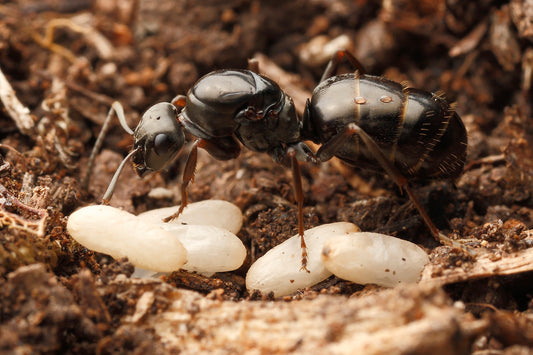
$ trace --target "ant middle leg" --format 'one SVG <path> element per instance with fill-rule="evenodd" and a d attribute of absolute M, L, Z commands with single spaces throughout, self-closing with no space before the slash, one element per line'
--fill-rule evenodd
<path fill-rule="evenodd" d="M 308 259 L 307 247 L 304 237 L 303 209 L 304 197 L 300 165 L 299 161 L 306 162 L 312 162 L 316 163 L 316 156 L 306 143 L 302 142 L 298 142 L 281 149 L 270 152 L 270 154 L 273 160 L 285 166 L 290 166 L 292 171 L 294 197 L 297 203 L 298 234 L 300 237 L 300 243 L 302 254 L 301 265 L 302 265 L 301 269 L 309 273 L 310 272 L 307 267 Z"/>
<path fill-rule="evenodd" d="M 308 260 L 308 256 L 306 243 L 304 237 L 303 210 L 304 195 L 303 192 L 302 182 L 300 166 L 297 157 L 297 153 L 295 149 L 289 148 L 287 152 L 287 156 L 291 159 L 291 164 L 293 179 L 293 184 L 295 200 L 297 201 L 297 209 L 298 229 L 298 233 L 300 237 L 300 243 L 302 254 L 301 265 L 301 269 L 308 273 L 310 272 L 307 267 Z"/>

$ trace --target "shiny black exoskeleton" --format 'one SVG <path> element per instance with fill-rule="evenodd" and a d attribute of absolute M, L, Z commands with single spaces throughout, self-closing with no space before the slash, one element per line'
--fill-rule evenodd
<path fill-rule="evenodd" d="M 379 77 L 354 73 L 350 73 L 332 77 L 323 81 L 315 88 L 311 101 L 307 103 L 304 119 L 310 131 L 304 133 L 304 137 L 320 145 L 330 142 L 350 124 L 355 124 L 375 141 L 381 151 L 394 165 L 405 178 L 438 179 L 458 177 L 462 171 L 466 156 L 467 137 L 464 125 L 458 115 L 441 96 L 424 91 L 405 87 L 398 83 Z M 375 152 L 362 142 L 356 134 L 330 152 L 348 164 L 379 171 L 384 168 L 376 158 Z M 319 162 L 329 159 L 331 155 L 319 156 Z"/>
<path fill-rule="evenodd" d="M 163 163 L 169 162 L 173 156 L 180 151 L 184 143 L 184 131 L 197 138 L 197 144 L 219 160 L 233 159 L 239 155 L 242 145 L 253 151 L 269 153 L 277 162 L 288 164 L 286 154 L 289 149 L 298 152 L 298 156 L 308 161 L 312 160 L 313 153 L 302 141 L 300 134 L 303 123 L 296 114 L 292 99 L 282 91 L 276 83 L 265 77 L 248 70 L 220 70 L 205 75 L 190 89 L 186 97 L 178 96 L 173 100 L 174 104 L 168 103 L 160 103 L 153 106 L 144 114 L 134 133 L 134 148 L 140 147 L 139 153 L 134 154 L 133 159 L 138 174 L 142 176 L 150 171 L 161 170 Z"/>
<path fill-rule="evenodd" d="M 298 226 L 302 248 L 302 267 L 306 266 L 306 254 L 303 236 L 303 197 L 299 161 L 322 162 L 336 156 L 347 163 L 370 169 L 384 171 L 402 188 L 406 191 L 435 237 L 443 243 L 454 244 L 436 228 L 410 189 L 408 181 L 419 178 L 428 179 L 457 178 L 462 171 L 466 156 L 467 137 L 463 123 L 451 106 L 439 95 L 411 88 L 383 78 L 363 74 L 361 66 L 353 56 L 345 51 L 338 51 L 330 62 L 320 82 L 307 104 L 303 118 L 297 116 L 292 99 L 273 81 L 250 70 L 221 70 L 212 72 L 199 79 L 186 96 L 178 96 L 170 103 L 158 103 L 146 111 L 134 133 L 133 163 L 139 175 L 162 169 L 182 149 L 188 136 L 194 140 L 183 174 L 182 200 L 179 210 L 165 220 L 176 218 L 188 203 L 186 187 L 193 177 L 197 158 L 197 147 L 203 148 L 220 161 L 238 157 L 242 145 L 254 151 L 268 153 L 275 161 L 292 167 L 296 200 L 298 204 Z M 341 59 L 346 59 L 359 70 L 349 74 L 335 75 Z M 316 154 L 305 144 L 306 139 L 321 145 Z M 113 181 L 105 198 L 110 199 L 114 185 Z"/>

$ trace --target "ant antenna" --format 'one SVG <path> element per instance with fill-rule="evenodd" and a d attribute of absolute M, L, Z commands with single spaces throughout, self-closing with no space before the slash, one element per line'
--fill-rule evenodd
<path fill-rule="evenodd" d="M 139 151 L 142 147 L 137 147 L 137 148 L 131 151 L 123 160 L 120 164 L 115 173 L 103 197 L 102 198 L 102 204 L 108 205 L 111 198 L 114 192 L 115 187 L 119 177 L 126 163 L 133 155 Z"/>
<path fill-rule="evenodd" d="M 94 167 L 94 163 L 96 156 L 102 145 L 105 137 L 110 128 L 110 122 L 113 117 L 113 113 L 115 113 L 120 123 L 123 128 L 128 134 L 133 135 L 134 131 L 129 127 L 126 121 L 123 107 L 118 101 L 114 101 L 103 124 L 100 132 L 93 148 L 91 154 L 89 158 L 87 171 L 82 179 L 81 184 L 82 189 L 86 191 L 88 190 L 90 176 Z M 114 186 L 110 194 L 112 195 L 114 188 Z M 129 153 L 128 157 L 132 155 Z"/>

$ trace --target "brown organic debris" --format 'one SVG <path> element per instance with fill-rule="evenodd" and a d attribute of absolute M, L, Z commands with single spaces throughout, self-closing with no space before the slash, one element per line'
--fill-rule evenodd
<path fill-rule="evenodd" d="M 5 227 L 12 228 L 27 232 L 35 235 L 38 237 L 44 237 L 46 222 L 48 215 L 47 211 L 43 209 L 31 207 L 21 202 L 2 185 L 0 183 L 0 227 Z"/>
<path fill-rule="evenodd" d="M 190 291 L 174 290 L 169 293 L 169 306 L 164 312 L 146 315 L 141 325 L 152 327 L 170 351 L 174 350 L 186 354 L 206 354 L 219 351 L 241 353 L 256 350 L 266 353 L 289 353 L 298 354 L 321 353 L 351 354 L 356 353 L 423 353 L 427 350 L 439 354 L 456 354 L 467 353 L 474 336 L 486 328 L 487 323 L 462 315 L 462 310 L 451 305 L 444 293 L 428 288 L 409 287 L 396 289 L 360 298 L 345 299 L 341 297 L 318 296 L 314 299 L 288 303 L 264 301 L 238 303 L 206 299 Z"/>
<path fill-rule="evenodd" d="M 0 12 L 0 353 L 295 353 L 462 354 L 527 353 L 532 347 L 533 275 L 533 143 L 531 90 L 533 73 L 533 0 L 483 0 L 291 1 L 53 0 L 3 1 Z M 414 242 L 426 250 L 430 259 L 419 284 L 389 290 L 372 285 L 359 285 L 333 277 L 281 299 L 245 290 L 245 274 L 253 261 L 297 232 L 297 215 L 290 170 L 273 162 L 267 154 L 244 150 L 238 158 L 220 162 L 200 149 L 195 181 L 189 188 L 189 200 L 224 199 L 237 204 L 246 218 L 239 235 L 250 253 L 240 270 L 207 276 L 180 271 L 155 279 L 132 279 L 133 265 L 89 250 L 78 244 L 66 232 L 67 217 L 78 207 L 98 203 L 118 165 L 131 149 L 133 138 L 112 121 L 85 190 L 80 183 L 87 170 L 89 155 L 112 102 L 122 103 L 128 123 L 133 128 L 147 107 L 188 91 L 201 76 L 218 69 L 245 69 L 247 59 L 255 56 L 259 72 L 273 79 L 293 98 L 298 113 L 302 115 L 334 46 L 351 47 L 367 73 L 433 92 L 444 92 L 467 127 L 469 145 L 465 172 L 455 181 L 413 182 L 413 190 L 441 232 L 474 251 L 474 255 L 437 244 L 406 196 L 388 177 L 359 167 L 351 168 L 334 159 L 324 164 L 302 164 L 305 228 L 341 221 L 355 222 L 365 231 L 380 232 Z M 181 156 L 163 172 L 140 179 L 129 166 L 120 177 L 111 205 L 136 213 L 180 203 L 180 174 L 185 161 Z M 339 72 L 353 71 L 342 64 Z"/>

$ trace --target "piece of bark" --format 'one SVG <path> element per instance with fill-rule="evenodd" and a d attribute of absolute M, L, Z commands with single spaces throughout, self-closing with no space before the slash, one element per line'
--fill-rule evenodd
<path fill-rule="evenodd" d="M 325 295 L 293 302 L 252 301 L 236 302 L 208 299 L 195 292 L 173 288 L 154 280 L 128 280 L 120 280 L 120 287 L 139 287 L 145 292 L 152 291 L 167 298 L 166 309 L 144 314 L 142 318 L 130 317 L 137 325 L 153 328 L 167 351 L 185 354 L 273 353 L 292 354 L 428 354 L 469 354 L 473 338 L 485 329 L 488 322 L 476 320 L 465 314 L 463 307 L 456 307 L 442 290 L 414 285 L 387 290 L 374 294 L 353 298 Z"/>
<path fill-rule="evenodd" d="M 7 112 L 14 122 L 21 133 L 28 135 L 33 131 L 34 126 L 34 122 L 30 114 L 30 110 L 19 101 L 12 87 L 0 68 L 0 98 Z"/>
<path fill-rule="evenodd" d="M 495 261 L 495 253 L 488 253 L 478 256 L 473 264 L 466 263 L 460 267 L 443 269 L 441 265 L 431 263 L 427 264 L 422 273 L 420 284 L 425 284 L 435 286 L 467 281 L 490 277 L 523 273 L 533 271 L 533 248 L 529 248 L 509 255 L 503 255 Z M 533 229 L 525 232 L 533 236 Z"/>

